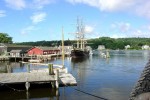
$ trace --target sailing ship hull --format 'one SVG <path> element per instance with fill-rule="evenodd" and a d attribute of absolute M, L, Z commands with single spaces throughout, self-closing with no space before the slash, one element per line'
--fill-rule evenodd
<path fill-rule="evenodd" d="M 84 50 L 86 51 L 78 49 L 73 49 L 71 52 L 71 57 L 74 58 L 86 57 L 89 56 L 89 51 Z"/>

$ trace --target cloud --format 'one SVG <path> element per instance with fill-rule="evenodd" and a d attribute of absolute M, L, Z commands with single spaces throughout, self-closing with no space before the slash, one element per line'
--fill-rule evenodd
<path fill-rule="evenodd" d="M 92 33 L 94 29 L 92 26 L 90 26 L 86 25 L 84 30 L 86 34 L 87 33 Z"/>
<path fill-rule="evenodd" d="M 128 37 L 124 34 L 113 34 L 109 37 L 113 38 L 117 38 L 115 39 L 119 38 L 123 38 Z"/>
<path fill-rule="evenodd" d="M 54 0 L 33 0 L 33 5 L 32 6 L 38 9 L 42 9 L 44 6 L 49 4 L 55 2 Z"/>
<path fill-rule="evenodd" d="M 132 24 L 125 22 L 122 22 L 118 23 L 113 23 L 111 26 L 112 30 L 111 30 L 113 34 L 110 36 L 115 38 L 124 37 L 150 37 L 150 25 L 146 25 L 136 28 L 130 25 Z"/>
<path fill-rule="evenodd" d="M 136 8 L 135 11 L 138 15 L 146 17 L 150 19 L 150 10 L 149 9 L 150 9 L 150 1 L 148 0 L 146 1 L 146 0 L 143 0 L 143 2 L 141 2 L 140 4 L 136 6 Z M 145 1 L 145 2 L 144 2 Z"/>
<path fill-rule="evenodd" d="M 144 31 L 139 29 L 138 29 L 136 30 L 135 30 L 131 33 L 133 37 L 150 37 L 150 36 L 149 32 Z"/>
<path fill-rule="evenodd" d="M 118 11 L 123 10 L 135 5 L 138 0 L 125 0 L 127 1 L 121 0 L 99 0 L 99 6 L 98 7 L 103 11 Z"/>
<path fill-rule="evenodd" d="M 124 9 L 134 5 L 136 2 L 136 1 L 140 1 L 138 0 L 126 0 L 124 3 L 124 0 L 67 0 L 65 1 L 69 2 L 73 4 L 80 3 L 86 4 L 90 6 L 96 7 L 103 11 L 114 11 Z"/>
<path fill-rule="evenodd" d="M 131 12 L 141 16 L 146 17 L 150 19 L 150 1 L 148 0 L 65 0 L 68 2 L 72 4 L 84 4 L 100 9 L 101 11 L 110 12 L 116 12 L 120 11 Z"/>
<path fill-rule="evenodd" d="M 4 10 L 0 10 L 0 17 L 5 17 L 6 16 L 6 12 Z"/>
<path fill-rule="evenodd" d="M 22 9 L 26 8 L 26 4 L 24 0 L 5 0 L 6 4 L 6 6 L 10 7 L 10 8 L 18 10 L 22 10 Z"/>
<path fill-rule="evenodd" d="M 32 14 L 34 15 L 29 18 L 32 20 L 32 23 L 36 24 L 44 20 L 46 19 L 44 18 L 48 15 L 44 12 L 42 12 L 38 13 Z"/>
<path fill-rule="evenodd" d="M 100 0 L 65 0 L 68 2 L 73 3 L 71 4 L 81 3 L 89 5 L 89 6 L 98 7 L 99 1 Z"/>
<path fill-rule="evenodd" d="M 112 29 L 115 30 L 116 30 L 122 33 L 125 33 L 131 30 L 131 26 L 130 23 L 126 22 L 116 22 L 118 23 L 113 23 L 111 26 Z"/>
<path fill-rule="evenodd" d="M 26 0 L 5 0 L 6 4 L 6 6 L 16 10 L 21 10 L 25 8 L 29 8 L 42 9 L 45 5 L 49 5 L 49 4 L 57 1 L 53 0 L 28 0 L 30 1 Z"/>
<path fill-rule="evenodd" d="M 24 28 L 21 30 L 21 34 L 23 35 L 27 34 L 32 31 L 35 30 L 35 26 L 33 25 L 29 26 L 28 26 Z"/>

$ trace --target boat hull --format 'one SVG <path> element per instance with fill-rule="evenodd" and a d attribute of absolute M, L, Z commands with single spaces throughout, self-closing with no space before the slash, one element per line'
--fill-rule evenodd
<path fill-rule="evenodd" d="M 85 57 L 89 56 L 89 51 L 86 51 L 77 49 L 73 49 L 71 52 L 71 57 L 75 58 L 84 57 Z"/>

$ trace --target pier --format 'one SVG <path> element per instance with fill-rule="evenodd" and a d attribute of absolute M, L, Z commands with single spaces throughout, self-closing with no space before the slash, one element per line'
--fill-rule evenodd
<path fill-rule="evenodd" d="M 9 57 L 7 56 L 0 56 L 0 61 L 8 61 L 9 59 Z"/>
<path fill-rule="evenodd" d="M 139 79 L 135 85 L 131 93 L 129 100 L 150 100 L 150 58 L 149 60 L 141 74 L 140 78 Z"/>
<path fill-rule="evenodd" d="M 60 69 L 61 65 L 45 64 L 39 63 L 30 63 L 29 65 L 28 63 L 27 69 L 28 67 L 28 72 L 12 73 L 1 73 L 0 76 L 0 83 L 3 84 L 9 85 L 14 84 L 24 84 L 26 88 L 27 91 L 30 87 L 30 83 L 39 84 L 49 83 L 49 84 L 58 89 L 60 85 L 61 86 L 70 86 L 77 85 L 77 83 L 74 77 L 69 73 L 68 73 L 66 68 L 61 68 Z M 30 64 L 44 65 L 49 67 L 47 68 L 46 68 L 35 70 L 30 70 Z M 55 66 L 58 68 L 53 68 L 53 66 Z M 26 63 L 25 61 L 24 63 Z"/>
<path fill-rule="evenodd" d="M 14 62 L 19 61 L 27 61 L 31 59 L 36 59 L 46 61 L 50 60 L 54 57 L 60 57 L 63 55 L 61 54 L 51 54 L 47 55 L 43 55 L 29 56 L 21 56 L 17 57 L 13 56 L 0 56 L 0 61 L 16 61 Z M 66 53 L 65 56 L 69 56 L 70 55 Z"/>

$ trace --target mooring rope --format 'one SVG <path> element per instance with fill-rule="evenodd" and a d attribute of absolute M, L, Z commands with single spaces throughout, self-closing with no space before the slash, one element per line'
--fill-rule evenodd
<path fill-rule="evenodd" d="M 70 87 L 77 91 L 81 92 L 88 95 L 98 98 L 102 100 L 110 100 L 99 96 L 93 95 L 95 94 L 88 93 L 82 90 L 72 87 Z M 25 90 L 16 89 L 12 87 L 11 87 L 4 83 L 0 82 L 0 86 L 5 86 L 14 91 L 20 92 L 23 91 L 27 91 Z M 69 86 L 65 84 L 66 88 L 67 87 Z"/>
<path fill-rule="evenodd" d="M 90 93 L 88 93 L 84 91 L 77 89 L 73 88 L 76 90 L 80 92 L 85 93 L 85 94 L 90 95 L 97 98 L 104 100 L 108 100 L 108 99 L 98 96 L 94 95 Z"/>
<path fill-rule="evenodd" d="M 95 95 L 84 91 L 73 87 L 70 87 L 75 90 L 83 93 L 94 97 L 98 98 L 102 100 L 110 100 L 99 96 L 97 96 Z M 66 87 L 69 87 L 67 86 L 69 85 L 65 84 Z"/>

